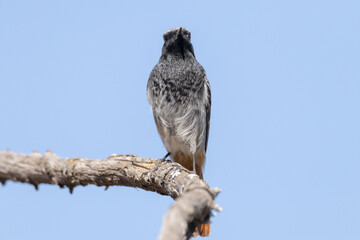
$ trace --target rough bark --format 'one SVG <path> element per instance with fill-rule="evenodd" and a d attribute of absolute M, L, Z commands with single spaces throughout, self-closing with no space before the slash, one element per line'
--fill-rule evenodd
<path fill-rule="evenodd" d="M 67 186 L 72 194 L 74 187 L 80 185 L 85 186 L 89 184 L 100 186 L 123 186 L 141 188 L 148 191 L 152 191 L 164 195 L 168 195 L 176 200 L 164 218 L 162 229 L 159 238 L 161 240 L 178 240 L 189 239 L 194 231 L 197 225 L 208 220 L 212 209 L 220 211 L 220 207 L 214 203 L 214 199 L 220 191 L 219 189 L 212 189 L 196 175 L 186 169 L 177 163 L 163 162 L 158 159 L 144 158 L 133 155 L 113 155 L 105 159 L 95 160 L 84 158 L 62 158 L 49 151 L 43 155 L 38 152 L 34 152 L 29 155 L 5 151 L 0 153 L 0 180 L 4 185 L 7 180 L 33 184 L 37 190 L 40 183 L 55 184 L 61 187 Z"/>

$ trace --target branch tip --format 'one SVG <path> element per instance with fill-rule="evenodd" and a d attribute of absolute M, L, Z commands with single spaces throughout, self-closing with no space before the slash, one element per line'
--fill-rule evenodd
<path fill-rule="evenodd" d="M 75 186 L 73 185 L 67 185 L 67 186 L 69 190 L 70 194 L 72 194 Z"/>
<path fill-rule="evenodd" d="M 211 208 L 219 212 L 223 211 L 223 210 L 218 204 L 214 203 L 211 205 Z"/>
<path fill-rule="evenodd" d="M 212 193 L 214 196 L 214 198 L 218 196 L 217 195 L 221 192 L 221 188 L 217 187 L 216 187 L 212 189 L 211 188 Z"/>
<path fill-rule="evenodd" d="M 0 179 L 1 184 L 4 186 L 5 186 L 7 180 L 5 179 Z"/>
<path fill-rule="evenodd" d="M 33 153 L 29 154 L 32 156 L 42 156 L 42 154 L 38 151 L 35 150 L 31 152 Z"/>
<path fill-rule="evenodd" d="M 39 190 L 38 185 L 39 184 L 34 181 L 30 179 L 29 178 L 29 183 L 34 186 L 35 190 L 38 191 Z"/>

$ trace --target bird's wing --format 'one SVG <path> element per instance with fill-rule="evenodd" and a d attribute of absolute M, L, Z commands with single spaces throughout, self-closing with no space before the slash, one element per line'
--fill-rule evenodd
<path fill-rule="evenodd" d="M 159 95 L 160 91 L 159 82 L 161 78 L 158 69 L 158 65 L 155 65 L 155 66 L 151 72 L 149 77 L 147 85 L 147 89 L 146 94 L 147 92 L 147 98 L 149 102 L 153 108 L 157 107 L 157 106 L 159 102 Z"/>
<path fill-rule="evenodd" d="M 211 106 L 211 94 L 210 85 L 208 80 L 206 76 L 205 85 L 205 90 L 207 94 L 206 93 L 207 99 L 204 101 L 206 101 L 205 105 L 206 115 L 206 123 L 205 144 L 205 151 L 206 153 L 208 143 L 209 133 L 210 124 Z"/>

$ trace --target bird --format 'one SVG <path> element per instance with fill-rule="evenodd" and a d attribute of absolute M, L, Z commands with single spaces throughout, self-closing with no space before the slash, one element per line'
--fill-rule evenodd
<path fill-rule="evenodd" d="M 180 164 L 187 169 L 194 172 L 203 180 L 203 170 L 205 163 L 209 135 L 211 104 L 211 92 L 210 85 L 205 71 L 201 64 L 196 59 L 193 46 L 191 42 L 191 35 L 190 31 L 183 27 L 177 27 L 168 30 L 163 35 L 164 42 L 161 55 L 159 60 L 152 70 L 149 77 L 146 90 L 147 98 L 151 106 L 157 130 L 166 149 L 167 153 L 162 160 L 165 160 L 169 156 L 175 162 Z M 210 222 L 201 225 L 196 228 L 195 235 L 208 236 L 210 233 Z"/>

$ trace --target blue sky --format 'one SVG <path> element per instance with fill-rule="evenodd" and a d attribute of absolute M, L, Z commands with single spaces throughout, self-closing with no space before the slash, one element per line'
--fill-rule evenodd
<path fill-rule="evenodd" d="M 157 133 L 145 92 L 149 73 L 160 57 L 163 32 L 172 27 L 182 26 L 190 29 L 197 59 L 206 69 L 212 90 L 212 115 L 205 178 L 211 186 L 224 189 L 216 200 L 225 210 L 212 219 L 212 233 L 208 239 L 341 240 L 360 239 L 360 105 L 360 3 L 356 1 L 156 1 L 0 1 L 0 150 L 9 149 L 16 152 L 29 153 L 34 150 L 44 152 L 49 148 L 62 157 L 104 158 L 112 154 L 134 154 L 144 157 L 163 157 L 165 150 Z M 96 186 L 77 187 L 72 195 L 56 186 L 42 185 L 37 193 L 31 185 L 8 182 L 5 187 L 0 187 L 0 238 L 9 240 L 26 239 L 157 239 L 163 216 L 173 202 L 171 198 L 138 189 L 111 187 L 107 190 Z"/>

